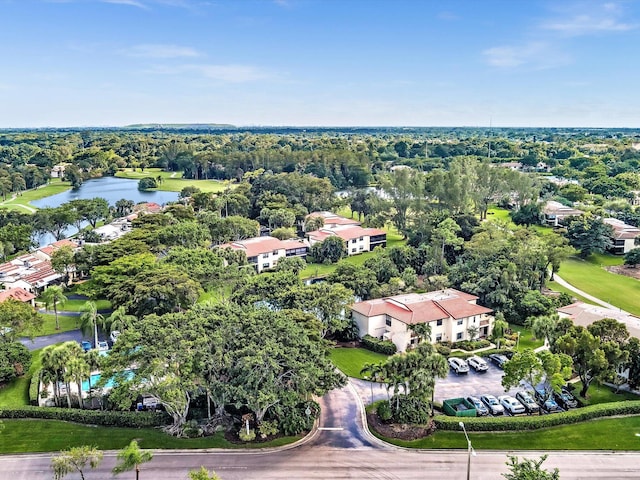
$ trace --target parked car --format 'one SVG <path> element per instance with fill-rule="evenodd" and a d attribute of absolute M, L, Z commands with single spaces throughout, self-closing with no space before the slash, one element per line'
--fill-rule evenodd
<path fill-rule="evenodd" d="M 526 412 L 525 408 L 518 400 L 513 397 L 509 395 L 498 396 L 498 400 L 503 407 L 512 415 L 521 414 Z"/>
<path fill-rule="evenodd" d="M 540 409 L 539 405 L 535 401 L 532 394 L 526 391 L 520 391 L 516 393 L 516 398 L 525 408 L 528 413 L 538 413 Z"/>
<path fill-rule="evenodd" d="M 504 355 L 502 354 L 490 354 L 488 358 L 497 366 L 500 368 L 504 368 L 504 364 L 510 360 Z"/>
<path fill-rule="evenodd" d="M 120 332 L 116 330 L 115 330 L 110 333 L 110 339 L 112 343 L 112 344 L 116 342 L 117 339 L 120 334 Z"/>
<path fill-rule="evenodd" d="M 101 352 L 105 352 L 109 350 L 109 346 L 107 341 L 99 341 L 98 344 L 98 351 Z"/>
<path fill-rule="evenodd" d="M 487 408 L 492 415 L 500 415 L 504 414 L 504 408 L 498 401 L 495 396 L 491 395 L 484 395 L 480 397 L 480 398 Z"/>
<path fill-rule="evenodd" d="M 563 411 L 563 410 L 552 397 L 551 395 L 547 395 L 546 391 L 541 388 L 536 388 L 534 391 L 534 395 L 537 402 L 542 410 L 547 413 L 559 412 Z"/>
<path fill-rule="evenodd" d="M 477 356 L 473 356 L 467 359 L 467 364 L 477 372 L 486 371 L 488 370 L 488 365 L 486 361 L 482 358 Z"/>
<path fill-rule="evenodd" d="M 481 401 L 478 397 L 473 396 L 469 396 L 465 399 L 472 404 L 473 404 L 476 410 L 476 415 L 479 416 L 484 416 L 488 415 L 489 412 L 487 408 Z"/>
<path fill-rule="evenodd" d="M 578 401 L 564 386 L 560 393 L 554 393 L 553 397 L 557 404 L 566 410 L 572 408 L 576 408 L 580 405 Z"/>
<path fill-rule="evenodd" d="M 93 347 L 91 342 L 87 341 L 81 341 L 80 343 L 83 350 L 84 351 L 86 352 L 92 349 Z"/>
<path fill-rule="evenodd" d="M 456 373 L 456 374 L 467 373 L 469 372 L 469 368 L 467 364 L 464 360 L 454 357 L 448 358 L 448 362 L 452 370 L 453 369 Z"/>

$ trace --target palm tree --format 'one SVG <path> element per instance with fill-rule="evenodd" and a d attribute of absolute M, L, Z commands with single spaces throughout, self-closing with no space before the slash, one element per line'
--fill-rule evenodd
<path fill-rule="evenodd" d="M 384 367 L 382 363 L 365 363 L 362 368 L 360 372 L 363 375 L 368 379 L 370 383 L 371 393 L 371 402 L 373 405 L 373 386 L 374 382 L 378 382 L 383 381 L 385 371 Z"/>
<path fill-rule="evenodd" d="M 92 301 L 87 301 L 81 308 L 82 313 L 80 317 L 81 329 L 84 333 L 90 328 L 92 328 L 94 334 L 95 348 L 98 348 L 98 323 L 100 323 L 103 327 L 105 322 L 102 314 L 98 313 L 96 303 Z"/>
<path fill-rule="evenodd" d="M 130 444 L 118 453 L 117 457 L 119 462 L 112 470 L 113 474 L 117 475 L 121 473 L 135 469 L 136 475 L 136 480 L 140 479 L 139 478 L 140 465 L 151 460 L 153 456 L 151 452 L 141 450 L 136 440 L 132 440 Z"/>
<path fill-rule="evenodd" d="M 59 381 L 60 381 L 62 365 L 60 361 L 60 357 L 56 352 L 57 345 L 46 346 L 43 350 L 41 358 L 42 364 L 42 380 L 43 384 L 51 383 L 54 400 L 55 405 L 59 405 L 60 396 L 59 393 Z"/>
<path fill-rule="evenodd" d="M 49 306 L 53 306 L 54 311 L 55 315 L 55 329 L 58 330 L 60 329 L 58 316 L 58 303 L 62 307 L 67 300 L 67 297 L 64 295 L 62 287 L 56 285 L 50 286 L 42 293 L 41 298 L 45 305 L 45 310 L 49 308 Z"/>
<path fill-rule="evenodd" d="M 82 382 L 84 378 L 90 377 L 90 368 L 88 364 L 82 356 L 71 358 L 68 363 L 66 369 L 71 379 L 75 381 L 77 385 L 78 389 L 78 399 L 80 408 L 84 410 L 84 405 L 82 395 Z"/>
<path fill-rule="evenodd" d="M 90 407 L 91 409 L 93 399 L 92 398 L 93 394 L 91 380 L 91 372 L 99 367 L 99 360 L 100 358 L 98 350 L 93 349 L 84 353 L 84 360 L 88 367 L 89 368 L 88 381 L 89 392 L 88 392 L 90 403 Z"/>
<path fill-rule="evenodd" d="M 116 330 L 122 332 L 133 326 L 133 324 L 138 318 L 132 315 L 128 315 L 124 306 L 120 306 L 112 312 L 109 318 L 108 317 L 109 331 L 111 332 Z"/>

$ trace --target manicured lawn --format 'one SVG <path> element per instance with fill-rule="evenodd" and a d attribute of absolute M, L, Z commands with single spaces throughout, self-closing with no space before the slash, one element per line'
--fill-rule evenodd
<path fill-rule="evenodd" d="M 520 337 L 518 343 L 518 351 L 522 351 L 528 349 L 534 349 L 543 345 L 544 341 L 540 340 L 534 339 L 532 332 L 528 329 L 522 326 L 514 325 L 510 325 L 511 330 L 515 332 L 520 332 Z"/>
<path fill-rule="evenodd" d="M 523 432 L 469 432 L 470 439 L 475 450 L 481 455 L 481 450 L 640 450 L 640 441 L 636 435 L 640 430 L 640 416 L 630 417 L 593 420 L 577 424 Z M 432 436 L 412 442 L 397 441 L 393 440 L 394 444 L 411 448 L 444 449 L 452 448 L 467 449 L 467 443 L 463 432 L 443 431 L 438 431 Z"/>
<path fill-rule="evenodd" d="M 585 260 L 577 258 L 571 258 L 561 264 L 559 276 L 574 286 L 606 302 L 636 315 L 640 315 L 640 304 L 637 300 L 640 296 L 640 281 L 630 277 L 609 273 L 600 265 L 607 265 L 616 264 L 623 261 L 620 257 L 598 255 Z"/>
<path fill-rule="evenodd" d="M 360 371 L 366 363 L 379 363 L 385 361 L 388 357 L 385 355 L 370 351 L 363 348 L 335 348 L 331 350 L 331 359 L 336 366 L 346 375 L 350 377 L 363 378 Z"/>
<path fill-rule="evenodd" d="M 587 392 L 587 399 L 579 396 L 579 393 L 582 387 L 582 382 L 578 382 L 574 384 L 575 388 L 572 393 L 585 405 L 591 405 L 603 403 L 619 402 L 629 400 L 639 400 L 640 396 L 627 392 L 622 391 L 616 394 L 614 390 L 610 387 L 594 382 L 591 384 Z"/>
<path fill-rule="evenodd" d="M 198 180 L 182 179 L 182 172 L 170 172 L 162 171 L 157 168 L 148 168 L 143 172 L 138 169 L 135 172 L 130 169 L 117 172 L 115 176 L 121 178 L 138 179 L 146 177 L 156 178 L 160 175 L 162 178 L 162 183 L 158 185 L 157 190 L 168 191 L 173 191 L 180 192 L 185 186 L 193 186 L 198 188 L 203 192 L 212 192 L 214 193 L 223 191 L 228 186 L 234 189 L 234 184 L 227 183 L 216 180 Z M 175 173 L 173 178 L 170 176 Z"/>
<path fill-rule="evenodd" d="M 70 182 L 62 182 L 58 179 L 51 179 L 51 182 L 47 185 L 38 188 L 25 191 L 19 196 L 12 200 L 0 203 L 0 208 L 8 208 L 24 212 L 32 212 L 36 210 L 35 206 L 30 205 L 30 201 L 36 200 L 60 193 L 70 189 L 71 187 Z"/>
<path fill-rule="evenodd" d="M 58 317 L 60 327 L 59 331 L 55 329 L 55 314 L 39 314 L 43 319 L 43 328 L 36 334 L 39 336 L 49 335 L 79 329 L 79 317 L 65 316 L 59 314 Z"/>
<path fill-rule="evenodd" d="M 28 373 L 22 377 L 14 380 L 0 389 L 0 408 L 4 407 L 6 408 L 19 407 L 24 406 L 29 404 L 29 387 L 32 374 L 41 367 L 41 349 L 32 352 L 32 363 Z M 2 441 L 2 435 L 0 435 L 0 446 Z"/>
<path fill-rule="evenodd" d="M 232 295 L 231 286 L 226 286 L 224 287 L 214 288 L 214 289 L 204 292 L 198 299 L 197 303 L 201 303 L 210 302 L 216 303 L 226 298 L 227 299 Z"/>
<path fill-rule="evenodd" d="M 88 299 L 69 299 L 62 305 L 58 304 L 58 311 L 69 311 L 78 312 L 82 311 L 83 306 L 87 303 Z M 100 311 L 105 310 L 111 310 L 111 302 L 105 299 L 100 299 L 95 301 L 97 309 Z M 36 299 L 36 302 L 40 303 L 40 307 L 44 307 L 44 305 L 40 299 Z M 52 310 L 51 305 L 48 310 Z"/>
<path fill-rule="evenodd" d="M 301 437 L 285 437 L 269 442 L 244 445 L 236 445 L 225 440 L 221 432 L 212 437 L 191 439 L 180 439 L 167 435 L 156 429 L 136 429 L 100 427 L 81 425 L 51 420 L 27 420 L 3 420 L 4 428 L 0 437 L 0 453 L 48 452 L 57 451 L 75 446 L 91 445 L 103 450 L 121 449 L 136 438 L 142 448 L 153 449 L 240 448 L 253 448 L 274 447 L 292 443 Z"/>

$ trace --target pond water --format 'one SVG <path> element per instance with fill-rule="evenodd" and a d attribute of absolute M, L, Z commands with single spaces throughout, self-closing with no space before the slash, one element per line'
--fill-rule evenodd
<path fill-rule="evenodd" d="M 118 178 L 116 177 L 103 177 L 101 178 L 88 180 L 82 184 L 80 188 L 70 190 L 54 195 L 37 200 L 32 201 L 31 204 L 37 208 L 56 207 L 64 203 L 77 199 L 88 199 L 99 197 L 106 199 L 112 207 L 119 199 L 125 199 L 133 201 L 134 203 L 147 202 L 154 202 L 161 205 L 178 200 L 179 192 L 157 191 L 142 191 L 138 190 L 138 180 Z"/>
<path fill-rule="evenodd" d="M 159 191 L 138 191 L 138 180 L 109 177 L 86 180 L 79 189 L 72 189 L 55 195 L 32 201 L 31 204 L 37 208 L 56 207 L 75 199 L 88 199 L 99 197 L 106 199 L 112 207 L 120 199 L 130 200 L 135 203 L 146 202 L 154 202 L 161 205 L 178 200 L 179 192 Z M 35 238 L 35 242 L 40 246 L 44 246 L 56 241 L 52 234 L 44 234 Z M 75 226 L 71 226 L 65 230 L 66 238 L 78 232 Z"/>

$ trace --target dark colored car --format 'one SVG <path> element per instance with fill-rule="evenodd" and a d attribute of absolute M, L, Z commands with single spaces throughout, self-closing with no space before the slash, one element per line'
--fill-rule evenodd
<path fill-rule="evenodd" d="M 489 412 L 485 405 L 481 402 L 479 398 L 474 396 L 469 396 L 465 399 L 472 404 L 476 410 L 477 417 L 478 416 L 484 416 L 488 415 Z"/>
<path fill-rule="evenodd" d="M 500 368 L 504 368 L 504 364 L 510 360 L 504 355 L 502 354 L 490 354 L 488 357 L 494 364 Z"/>
<path fill-rule="evenodd" d="M 526 391 L 518 391 L 515 396 L 518 401 L 523 404 L 525 408 L 528 413 L 538 413 L 540 409 L 539 405 L 535 401 L 532 394 Z"/>
<path fill-rule="evenodd" d="M 534 395 L 536 400 L 540 406 L 543 411 L 547 413 L 560 412 L 564 410 L 557 404 L 557 402 L 553 399 L 552 395 L 547 395 L 546 390 L 537 387 L 534 391 Z"/>
<path fill-rule="evenodd" d="M 579 402 L 567 389 L 563 387 L 560 393 L 554 393 L 554 399 L 558 405 L 565 409 L 576 408 L 579 406 Z"/>

